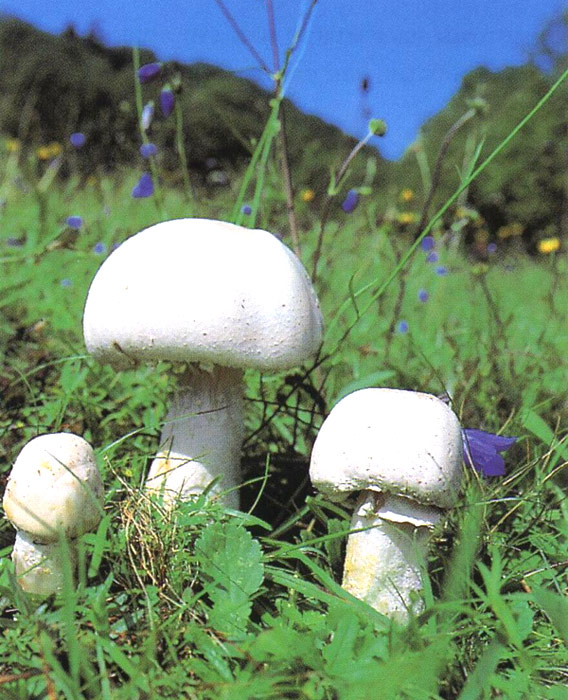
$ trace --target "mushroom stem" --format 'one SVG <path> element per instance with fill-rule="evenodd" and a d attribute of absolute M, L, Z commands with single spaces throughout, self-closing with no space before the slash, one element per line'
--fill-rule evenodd
<path fill-rule="evenodd" d="M 362 530 L 351 534 L 348 538 L 342 587 L 381 613 L 401 623 L 407 622 L 411 614 L 419 614 L 424 608 L 420 594 L 422 587 L 422 572 L 428 544 L 430 530 L 440 518 L 440 512 L 434 507 L 421 505 L 409 499 L 367 490 L 362 492 L 356 505 L 351 524 L 351 530 Z"/>
<path fill-rule="evenodd" d="M 46 596 L 62 591 L 64 587 L 65 569 L 64 552 L 60 542 L 48 543 L 37 543 L 29 533 L 19 529 L 16 535 L 12 558 L 18 583 L 23 590 L 29 593 L 42 596 Z M 76 565 L 77 555 L 75 542 L 68 542 L 68 554 L 70 561 L 68 565 L 73 571 Z"/>
<path fill-rule="evenodd" d="M 184 374 L 170 407 L 160 439 L 161 448 L 151 466 L 146 482 L 146 487 L 149 491 L 162 492 L 166 503 L 172 505 L 176 499 L 185 500 L 200 493 L 217 477 L 222 477 L 213 488 L 214 493 L 226 492 L 224 500 L 229 507 L 239 508 L 240 456 L 244 432 L 243 403 L 243 370 L 223 367 L 216 365 L 210 370 L 192 364 Z"/>

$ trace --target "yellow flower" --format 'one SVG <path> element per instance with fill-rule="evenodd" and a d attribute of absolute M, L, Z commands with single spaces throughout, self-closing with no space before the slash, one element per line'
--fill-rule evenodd
<path fill-rule="evenodd" d="M 412 223 L 416 221 L 416 217 L 415 213 L 411 212 L 402 212 L 398 214 L 397 219 L 399 223 L 403 225 L 407 225 Z"/>
<path fill-rule="evenodd" d="M 315 198 L 315 193 L 312 189 L 308 188 L 301 190 L 300 197 L 302 201 L 307 203 L 312 202 Z"/>
<path fill-rule="evenodd" d="M 50 157 L 50 151 L 48 146 L 41 146 L 36 149 L 36 154 L 39 160 L 48 160 Z"/>
<path fill-rule="evenodd" d="M 548 238 L 542 239 L 537 243 L 537 248 L 539 252 L 545 254 L 549 254 L 558 251 L 560 247 L 560 242 L 559 238 L 555 237 Z"/>
<path fill-rule="evenodd" d="M 54 141 L 46 145 L 41 146 L 36 149 L 36 154 L 39 160 L 49 160 L 54 158 L 58 156 L 62 151 L 62 147 L 59 143 Z"/>
<path fill-rule="evenodd" d="M 503 226 L 498 229 L 497 233 L 497 237 L 501 239 L 505 239 L 509 237 L 520 236 L 524 230 L 524 226 L 518 222 L 514 222 Z"/>
<path fill-rule="evenodd" d="M 6 150 L 10 153 L 14 153 L 19 152 L 21 146 L 20 141 L 16 138 L 9 138 L 5 140 L 5 144 Z"/>
<path fill-rule="evenodd" d="M 401 191 L 400 196 L 400 200 L 404 202 L 409 202 L 413 200 L 414 196 L 414 192 L 409 188 L 406 188 Z"/>

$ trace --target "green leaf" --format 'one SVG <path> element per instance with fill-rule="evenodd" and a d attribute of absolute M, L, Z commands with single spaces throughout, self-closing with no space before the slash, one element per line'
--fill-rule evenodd
<path fill-rule="evenodd" d="M 548 616 L 551 622 L 566 644 L 568 644 L 568 599 L 565 598 L 545 589 L 534 588 L 532 595 L 534 600 L 544 611 Z"/>
<path fill-rule="evenodd" d="M 232 637 L 242 637 L 251 611 L 251 596 L 258 591 L 263 581 L 264 575 L 262 560 L 262 552 L 259 542 L 252 537 L 250 533 L 235 521 L 224 523 L 216 523 L 204 530 L 196 543 L 196 553 L 202 576 L 208 584 L 206 590 L 213 603 L 210 619 L 211 624 L 217 629 Z"/>

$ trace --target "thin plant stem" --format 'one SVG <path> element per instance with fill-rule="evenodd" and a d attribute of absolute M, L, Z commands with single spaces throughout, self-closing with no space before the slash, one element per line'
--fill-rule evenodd
<path fill-rule="evenodd" d="M 334 178 L 326 196 L 322 209 L 318 237 L 313 256 L 311 278 L 314 285 L 318 275 L 318 267 L 321 256 L 325 231 L 330 214 L 332 201 L 337 191 L 348 171 L 349 166 L 353 160 L 357 155 L 375 134 L 370 130 L 367 135 L 356 144 L 346 158 Z"/>
<path fill-rule="evenodd" d="M 142 126 L 141 120 L 143 109 L 143 102 L 141 85 L 138 76 L 138 71 L 140 67 L 140 53 L 138 47 L 133 47 L 133 57 L 134 79 L 135 97 L 137 112 L 137 116 L 138 126 L 142 142 L 148 144 L 149 140 L 146 132 Z M 164 218 L 164 214 L 163 199 L 159 182 L 158 172 L 153 157 L 150 157 L 149 159 L 154 185 L 155 196 L 153 197 L 156 208 L 160 217 Z"/>
<path fill-rule="evenodd" d="M 419 222 L 415 232 L 418 236 L 423 229 L 428 219 L 428 213 L 434 196 L 439 184 L 441 175 L 442 167 L 450 145 L 452 141 L 460 129 L 471 119 L 475 116 L 476 110 L 471 108 L 456 121 L 446 133 L 439 150 L 433 172 L 430 180 L 429 189 L 422 210 Z M 393 310 L 391 321 L 387 332 L 385 354 L 386 359 L 388 360 L 393 339 L 395 326 L 399 318 L 406 291 L 406 281 L 404 276 L 401 276 L 399 288 Z"/>
<path fill-rule="evenodd" d="M 188 204 L 192 205 L 194 198 L 191 182 L 187 165 L 187 157 L 185 149 L 183 130 L 183 116 L 181 107 L 178 100 L 176 98 L 174 108 L 175 112 L 176 128 L 176 147 L 181 168 L 185 191 Z M 188 211 L 186 215 L 191 216 L 191 211 Z"/>
<path fill-rule="evenodd" d="M 262 71 L 270 75 L 270 70 L 268 66 L 241 29 L 238 23 L 228 9 L 223 1 L 224 0 L 214 0 L 217 5 L 225 17 L 243 45 L 247 48 Z"/>

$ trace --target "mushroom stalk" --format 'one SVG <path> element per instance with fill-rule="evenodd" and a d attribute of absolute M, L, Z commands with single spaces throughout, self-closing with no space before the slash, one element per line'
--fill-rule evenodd
<path fill-rule="evenodd" d="M 146 482 L 146 487 L 149 491 L 162 492 L 165 502 L 171 505 L 176 499 L 185 500 L 202 492 L 214 479 L 221 477 L 212 489 L 214 493 L 225 493 L 224 501 L 230 507 L 239 508 L 240 455 L 244 434 L 243 401 L 243 370 L 214 365 L 210 370 L 191 364 L 182 376 L 179 388 L 174 397 L 165 421 L 160 440 L 161 449 L 153 461 Z"/>
<path fill-rule="evenodd" d="M 39 543 L 34 541 L 33 537 L 20 529 L 17 533 L 12 554 L 12 558 L 18 583 L 23 590 L 29 593 L 42 596 L 47 596 L 64 590 L 65 568 L 64 554 L 60 542 L 50 543 Z M 69 541 L 68 546 L 68 553 L 70 561 L 68 565 L 74 571 L 77 559 L 77 551 L 75 542 Z"/>
<path fill-rule="evenodd" d="M 440 512 L 434 507 L 421 505 L 409 499 L 367 490 L 362 492 L 355 508 L 351 523 L 351 530 L 361 530 L 353 533 L 348 537 L 342 587 L 359 599 L 363 600 L 379 612 L 401 623 L 406 623 L 411 615 L 419 614 L 423 610 L 422 589 L 422 573 L 428 545 L 430 530 L 440 519 Z"/>

